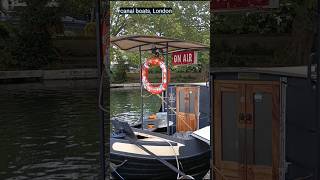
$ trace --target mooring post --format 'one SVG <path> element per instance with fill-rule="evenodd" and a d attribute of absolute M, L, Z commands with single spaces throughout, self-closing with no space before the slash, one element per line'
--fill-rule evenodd
<path fill-rule="evenodd" d="M 102 46 L 101 27 L 101 19 L 100 12 L 101 4 L 100 0 L 96 0 L 95 14 L 96 18 L 96 38 L 97 54 L 97 58 L 98 78 L 98 85 L 100 85 L 101 81 L 102 72 L 103 68 L 102 51 Z M 105 136 L 104 129 L 105 131 L 104 122 L 104 114 L 103 110 L 99 108 L 99 112 L 100 124 L 99 130 L 100 138 L 99 136 L 100 141 L 100 145 L 99 143 L 100 149 L 100 175 L 102 180 L 105 180 L 105 170 L 106 172 L 105 165 Z M 99 105 L 104 105 L 103 98 L 104 98 L 103 94 L 103 90 L 100 97 L 99 95 L 98 97 L 101 104 Z"/>
<path fill-rule="evenodd" d="M 143 100 L 143 90 L 142 75 L 142 57 L 141 50 L 141 46 L 139 46 L 139 50 L 140 64 L 140 87 L 141 103 L 141 124 L 142 122 L 141 128 L 143 131 L 144 127 L 144 123 L 143 114 L 144 112 L 143 107 L 144 109 Z"/>

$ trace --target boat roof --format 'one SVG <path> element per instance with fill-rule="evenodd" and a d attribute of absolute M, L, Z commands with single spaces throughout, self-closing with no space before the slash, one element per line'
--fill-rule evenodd
<path fill-rule="evenodd" d="M 187 85 L 194 86 L 208 86 L 209 82 L 199 82 L 197 83 L 170 83 L 170 85 L 175 86 L 189 86 Z"/>
<path fill-rule="evenodd" d="M 141 51 L 146 51 L 151 50 L 155 47 L 161 49 L 165 49 L 168 43 L 168 46 L 169 52 L 179 51 L 186 50 L 208 50 L 209 48 L 208 46 L 197 42 L 186 41 L 173 38 L 166 37 L 160 36 L 135 35 L 134 35 L 129 36 L 111 37 L 110 42 L 114 45 L 118 47 L 122 50 L 131 51 L 139 51 L 139 47 L 141 47 Z"/>
<path fill-rule="evenodd" d="M 286 67 L 266 67 L 268 68 L 260 67 L 219 67 L 213 68 L 211 69 L 211 73 L 257 73 L 268 74 L 284 76 L 299 77 L 303 78 L 307 78 L 308 76 L 308 66 L 290 66 Z M 312 73 L 313 72 L 315 72 L 315 68 L 313 65 L 311 68 Z M 314 73 L 311 75 L 315 75 Z"/>

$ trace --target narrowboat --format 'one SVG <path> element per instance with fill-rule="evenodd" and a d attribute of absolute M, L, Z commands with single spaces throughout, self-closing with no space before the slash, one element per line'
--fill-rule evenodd
<path fill-rule="evenodd" d="M 173 136 L 169 136 L 164 134 L 156 133 L 145 130 L 132 128 L 133 135 L 129 135 L 121 130 L 125 129 L 127 128 L 119 127 L 114 131 L 119 133 L 113 135 L 110 139 L 110 151 L 111 163 L 113 163 L 114 169 L 112 174 L 114 178 L 119 179 L 178 179 L 179 175 L 160 161 L 157 159 L 159 158 L 171 164 L 191 178 L 196 179 L 201 179 L 208 171 L 210 167 L 209 159 L 210 157 L 210 146 L 204 142 L 198 140 L 190 136 L 182 138 L 178 138 Z M 137 143 L 153 153 L 150 154 L 146 151 L 138 147 Z M 133 141 L 132 141 L 135 137 L 137 138 Z"/>
<path fill-rule="evenodd" d="M 214 115 L 212 118 L 213 130 L 211 131 L 213 164 L 212 169 L 212 178 L 217 180 L 228 179 L 239 180 L 245 178 L 255 180 L 280 180 L 303 179 L 318 180 L 320 171 L 320 163 L 319 154 L 320 150 L 319 121 L 316 116 L 319 110 L 319 104 L 317 104 L 315 68 L 310 66 L 300 66 L 298 67 L 254 68 L 216 68 L 211 70 L 211 79 L 213 90 L 211 95 L 214 106 L 212 109 Z"/>

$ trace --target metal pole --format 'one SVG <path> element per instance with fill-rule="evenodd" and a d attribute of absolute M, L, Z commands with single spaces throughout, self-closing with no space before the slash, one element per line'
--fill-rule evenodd
<path fill-rule="evenodd" d="M 214 163 L 213 162 L 214 159 L 213 158 L 214 151 L 213 140 L 213 116 L 214 106 L 213 108 L 214 102 L 214 85 L 213 74 L 212 76 L 210 72 L 211 70 L 211 66 L 210 61 L 211 53 L 209 52 L 208 74 L 209 88 L 209 117 L 210 135 L 210 148 L 211 146 L 210 166 L 211 167 L 209 171 L 210 173 L 210 178 L 213 179 L 214 179 L 213 174 L 213 168 L 212 168 Z"/>
<path fill-rule="evenodd" d="M 167 73 L 166 80 L 168 84 L 167 89 L 165 93 L 165 97 L 166 105 L 165 104 L 167 111 L 167 134 L 170 135 L 169 122 L 169 103 L 168 94 L 169 84 L 170 86 L 168 79 L 169 81 L 168 77 L 169 73 L 168 58 L 168 41 L 166 44 L 166 63 Z"/>
<path fill-rule="evenodd" d="M 139 46 L 139 50 L 140 62 L 140 89 L 141 93 L 140 91 L 141 99 L 141 120 L 142 126 L 141 124 L 142 131 L 144 128 L 144 123 L 143 114 L 144 112 L 143 107 L 144 109 L 143 100 L 143 91 L 142 76 L 142 59 L 141 50 L 141 46 Z"/>
<path fill-rule="evenodd" d="M 97 54 L 97 58 L 98 78 L 98 84 L 102 83 L 101 80 L 103 63 L 102 57 L 103 55 L 101 45 L 102 45 L 101 30 L 101 21 L 100 10 L 101 4 L 100 0 L 96 0 L 96 6 L 95 10 L 96 14 L 95 13 L 96 19 L 96 36 Z M 100 135 L 100 146 L 100 167 L 101 169 L 100 174 L 101 179 L 105 180 L 105 136 L 104 129 L 105 131 L 104 122 L 104 112 L 99 108 L 100 127 L 99 131 Z M 102 106 L 104 104 L 103 99 L 103 90 L 100 97 L 99 95 L 99 100 Z"/>
<path fill-rule="evenodd" d="M 210 175 L 211 179 L 213 179 L 215 178 L 213 173 L 214 173 L 213 169 L 214 165 L 214 153 L 215 151 L 213 141 L 214 136 L 213 132 L 214 124 L 214 90 L 214 75 L 210 75 L 209 78 L 210 78 L 209 82 L 210 90 L 209 88 L 210 96 L 210 111 L 209 115 L 210 121 L 209 119 L 210 131 L 210 146 L 211 151 L 210 166 Z"/>

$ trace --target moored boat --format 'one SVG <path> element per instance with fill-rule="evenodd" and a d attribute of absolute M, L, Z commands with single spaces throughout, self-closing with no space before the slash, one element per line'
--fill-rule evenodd
<path fill-rule="evenodd" d="M 183 139 L 143 130 L 133 128 L 133 131 L 137 138 L 137 142 L 155 155 L 176 167 L 181 171 L 195 179 L 201 179 L 208 172 L 210 165 L 209 161 L 210 157 L 210 149 L 209 145 L 192 137 L 185 138 Z M 112 137 L 110 143 L 110 158 L 112 163 L 116 165 L 122 164 L 116 168 L 115 172 L 125 179 L 177 179 L 178 174 L 155 158 L 154 156 L 148 153 L 131 141 L 125 138 L 116 138 Z"/>

